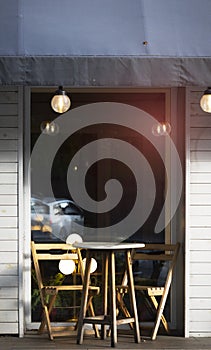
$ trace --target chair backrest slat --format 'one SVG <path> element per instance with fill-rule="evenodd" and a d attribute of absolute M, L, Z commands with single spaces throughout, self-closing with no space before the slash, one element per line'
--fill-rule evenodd
<path fill-rule="evenodd" d="M 172 277 L 172 272 L 174 268 L 178 254 L 180 245 L 181 244 L 178 243 L 174 244 L 147 244 L 142 248 L 133 252 L 133 261 L 140 260 L 140 261 L 145 260 L 150 261 L 168 261 L 170 262 L 167 275 L 166 278 L 166 282 L 164 282 L 168 284 L 171 283 Z"/>
<path fill-rule="evenodd" d="M 46 253 L 45 255 L 45 253 L 39 254 L 38 252 L 37 257 L 37 259 L 40 260 L 78 260 L 78 254 L 74 253 L 55 254 L 50 254 Z"/>
<path fill-rule="evenodd" d="M 31 249 L 34 265 L 36 275 L 39 289 L 41 290 L 44 287 L 43 280 L 40 268 L 39 261 L 45 261 L 68 260 L 73 260 L 78 263 L 79 269 L 81 276 L 82 280 L 83 278 L 83 272 L 82 259 L 81 255 L 80 250 L 75 248 L 70 244 L 65 244 L 61 243 L 57 244 L 49 244 L 43 243 L 45 244 L 35 243 L 33 240 L 31 243 Z"/>

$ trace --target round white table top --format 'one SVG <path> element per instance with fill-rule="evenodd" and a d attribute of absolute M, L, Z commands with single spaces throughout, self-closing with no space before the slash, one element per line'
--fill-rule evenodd
<path fill-rule="evenodd" d="M 131 249 L 135 249 L 142 248 L 146 245 L 143 243 L 125 243 L 107 242 L 77 242 L 73 243 L 73 245 L 74 247 L 83 249 L 102 250 L 112 250 Z"/>

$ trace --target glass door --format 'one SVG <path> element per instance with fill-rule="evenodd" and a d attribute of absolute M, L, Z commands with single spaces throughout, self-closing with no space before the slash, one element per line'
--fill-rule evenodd
<path fill-rule="evenodd" d="M 165 203 L 167 188 L 171 179 L 167 179 L 167 167 L 170 167 L 170 151 L 164 134 L 170 132 L 170 93 L 169 89 L 143 90 L 85 90 L 71 90 L 72 110 L 82 106 L 110 102 L 138 108 L 141 112 L 139 123 L 144 126 L 147 114 L 155 121 L 150 130 L 151 136 L 148 138 L 133 127 L 133 114 L 128 115 L 130 127 L 110 121 L 102 123 L 92 123 L 72 133 L 68 133 L 67 127 L 63 139 L 55 153 L 50 172 L 51 186 L 54 196 L 49 196 L 48 188 L 44 186 L 33 186 L 34 182 L 31 182 L 31 239 L 37 242 L 63 242 L 72 234 L 76 232 L 73 223 L 75 222 L 85 228 L 79 233 L 83 240 L 94 240 L 93 236 L 89 236 L 89 228 L 95 228 L 96 240 L 103 240 L 100 234 L 102 228 L 116 225 L 132 212 L 137 196 L 137 180 L 130 167 L 122 161 L 122 152 L 118 145 L 119 141 L 130 144 L 132 148 L 130 159 L 136 152 L 141 153 L 142 166 L 141 170 L 138 163 L 132 162 L 145 182 L 141 186 L 142 201 L 139 203 L 140 213 L 150 204 L 151 206 L 146 218 L 141 226 L 134 231 L 123 236 L 122 240 L 127 241 L 161 243 L 170 242 L 172 238 L 171 224 L 165 225 L 166 216 L 162 218 L 162 228 L 159 232 L 155 232 L 155 228 Z M 84 203 L 78 203 L 71 195 L 67 179 L 70 163 L 81 149 L 94 142 L 107 139 L 106 143 L 102 142 L 92 150 L 91 161 L 83 157 L 78 157 L 73 171 L 78 174 L 81 167 L 86 168 L 85 188 L 92 201 L 99 203 L 105 200 L 107 194 L 105 188 L 110 179 L 118 180 L 123 190 L 118 203 L 109 210 L 101 211 L 96 203 L 97 212 L 87 209 Z M 46 132 L 46 123 L 55 123 L 53 131 L 49 138 L 54 143 L 62 129 L 57 125 L 58 115 L 51 110 L 50 103 L 52 93 L 44 89 L 42 91 L 34 89 L 31 95 L 31 153 L 35 149 L 41 135 Z M 32 297 L 31 312 L 32 323 L 40 320 L 40 311 L 38 302 L 36 281 L 32 266 L 31 293 Z M 32 175 L 36 172 L 36 184 L 44 181 L 45 174 L 41 166 L 39 171 L 31 169 Z M 46 278 L 58 278 L 57 272 L 46 267 Z M 59 322 L 68 320 L 69 316 L 61 313 L 54 318 Z M 146 310 L 141 309 L 144 303 L 140 302 L 140 314 L 145 315 L 145 319 L 150 318 Z M 79 114 L 77 118 L 87 118 L 86 109 Z M 146 274 L 152 273 L 153 266 L 146 266 L 145 270 Z M 100 280 L 98 269 L 93 275 L 96 282 Z M 121 256 L 116 270 L 121 274 Z M 157 149 L 155 141 L 149 142 L 154 139 L 159 141 L 159 149 Z M 43 155 L 41 152 L 38 156 L 37 166 Z M 170 306 L 167 310 L 167 318 L 170 319 Z M 107 154 L 99 160 L 98 153 Z M 113 194 L 120 195 L 113 186 Z M 78 177 L 78 191 L 79 193 L 81 184 Z M 112 235 L 105 240 L 113 239 Z M 62 310 L 62 303 L 59 308 Z M 43 152 L 48 152 L 46 148 Z M 138 220 L 137 215 L 134 220 Z M 96 157 L 96 161 L 92 160 Z"/>

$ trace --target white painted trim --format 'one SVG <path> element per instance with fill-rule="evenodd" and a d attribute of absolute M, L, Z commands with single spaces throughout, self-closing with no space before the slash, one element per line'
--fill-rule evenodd
<path fill-rule="evenodd" d="M 190 88 L 186 88 L 186 109 L 185 113 L 186 117 L 185 124 L 185 182 L 186 180 L 185 187 L 185 253 L 185 302 L 184 306 L 185 330 L 185 337 L 190 337 L 189 330 L 190 323 L 189 310 L 189 302 L 190 270 L 190 263 L 189 265 L 190 259 Z"/>
<path fill-rule="evenodd" d="M 30 107 L 31 95 L 31 91 L 30 87 L 25 87 L 24 90 L 24 126 L 24 143 L 25 145 L 23 154 L 24 158 L 24 214 L 23 212 L 24 218 L 24 267 L 23 271 L 24 287 L 24 297 L 25 321 L 25 330 L 27 330 L 27 326 L 31 321 L 31 273 L 30 275 L 31 267 L 31 252 L 30 248 L 31 234 L 31 223 L 30 200 L 31 195 L 30 176 L 30 134 L 30 126 L 31 112 Z"/>
<path fill-rule="evenodd" d="M 18 254 L 19 258 L 18 269 L 18 292 L 19 322 L 18 326 L 19 330 L 19 336 L 23 338 L 24 332 L 24 310 L 23 303 L 24 297 L 23 274 L 23 234 L 24 230 L 23 203 L 23 87 L 18 87 L 18 219 L 19 217 L 18 224 Z"/>

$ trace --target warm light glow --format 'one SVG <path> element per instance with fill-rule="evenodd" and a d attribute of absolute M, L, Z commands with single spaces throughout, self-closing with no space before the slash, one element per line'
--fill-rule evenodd
<path fill-rule="evenodd" d="M 61 85 L 58 90 L 56 92 L 51 101 L 51 106 L 54 111 L 61 114 L 62 113 L 64 113 L 70 108 L 71 104 L 70 98 L 66 95 L 66 93 L 63 89 Z"/>
<path fill-rule="evenodd" d="M 61 273 L 67 275 L 72 274 L 75 269 L 75 262 L 72 260 L 60 260 L 59 265 L 59 269 Z"/>
<path fill-rule="evenodd" d="M 164 122 L 162 123 L 158 123 L 153 125 L 152 130 L 153 135 L 156 136 L 165 136 L 169 134 L 170 134 L 171 130 L 171 126 L 168 122 Z"/>
<path fill-rule="evenodd" d="M 203 111 L 210 113 L 211 113 L 211 87 L 209 87 L 204 93 L 202 97 L 201 96 L 200 105 Z"/>
<path fill-rule="evenodd" d="M 96 271 L 97 267 L 97 261 L 93 258 L 91 258 L 91 264 L 90 273 L 92 273 Z M 86 262 L 86 258 L 85 258 L 82 260 L 84 269 L 85 271 Z"/>
<path fill-rule="evenodd" d="M 40 126 L 40 128 L 43 134 L 52 135 L 54 135 L 58 133 L 59 129 L 58 125 L 54 122 L 48 121 L 43 121 Z"/>

